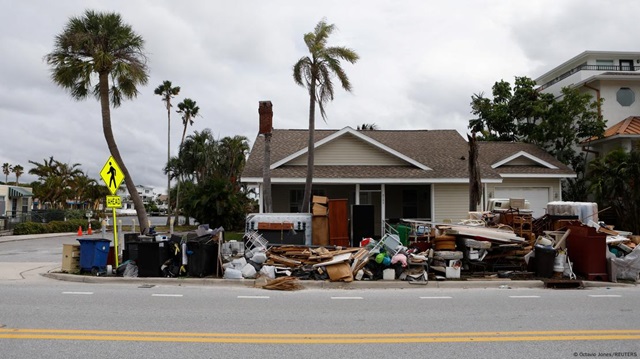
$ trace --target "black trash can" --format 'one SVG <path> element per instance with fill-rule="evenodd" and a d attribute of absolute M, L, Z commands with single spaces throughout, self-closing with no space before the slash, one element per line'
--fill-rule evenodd
<path fill-rule="evenodd" d="M 544 278 L 550 278 L 553 274 L 554 263 L 556 255 L 556 251 L 553 247 L 536 245 L 535 248 L 535 262 L 536 276 Z"/>
<path fill-rule="evenodd" d="M 218 263 L 218 242 L 211 240 L 211 236 L 205 238 L 200 237 L 194 240 L 187 241 L 188 275 L 194 277 L 203 277 L 215 274 Z"/>
<path fill-rule="evenodd" d="M 126 243 L 127 250 L 126 248 L 127 256 L 123 259 L 135 261 L 135 262 L 138 267 L 138 277 L 162 277 L 163 275 L 161 266 L 169 259 L 169 251 L 170 247 L 168 242 L 146 242 L 136 241 Z"/>

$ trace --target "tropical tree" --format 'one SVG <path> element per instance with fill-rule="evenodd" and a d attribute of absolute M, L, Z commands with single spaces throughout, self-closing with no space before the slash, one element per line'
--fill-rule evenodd
<path fill-rule="evenodd" d="M 487 98 L 482 94 L 472 96 L 471 111 L 477 118 L 470 120 L 468 128 L 475 134 L 479 134 L 479 140 L 518 141 L 536 144 L 547 151 L 560 161 L 573 169 L 577 174 L 577 178 L 565 180 L 567 186 L 563 186 L 563 199 L 575 201 L 585 201 L 588 194 L 586 179 L 585 156 L 577 151 L 582 141 L 586 139 L 600 136 L 604 133 L 605 123 L 597 109 L 601 104 L 601 100 L 594 100 L 590 94 L 580 92 L 577 88 L 562 88 L 562 96 L 556 98 L 551 94 L 544 94 L 536 90 L 534 81 L 526 77 L 516 77 L 514 88 L 504 80 L 495 83 L 493 87 L 493 99 Z"/>
<path fill-rule="evenodd" d="M 180 91 L 180 86 L 172 87 L 171 81 L 166 80 L 154 90 L 154 94 L 158 95 L 162 97 L 162 101 L 164 101 L 167 112 L 167 119 L 168 123 L 167 130 L 168 135 L 167 139 L 168 143 L 167 158 L 167 162 L 169 162 L 171 158 L 170 143 L 170 128 L 171 108 L 172 106 L 171 101 L 173 97 L 178 95 Z M 167 190 L 168 196 L 167 201 L 169 204 L 167 210 L 167 225 L 171 214 L 171 205 L 170 207 L 171 199 L 170 192 L 171 186 L 171 178 L 170 174 L 167 174 Z"/>
<path fill-rule="evenodd" d="M 44 159 L 42 163 L 31 161 L 28 162 L 36 166 L 28 171 L 30 174 L 37 175 L 40 185 L 33 189 L 35 194 L 41 201 L 41 203 L 50 203 L 53 208 L 65 208 L 67 199 L 74 198 L 71 188 L 75 178 L 84 174 L 79 167 L 80 163 L 69 164 L 63 163 L 50 156 L 49 160 Z"/>
<path fill-rule="evenodd" d="M 182 120 L 184 128 L 181 140 L 180 151 L 184 143 L 187 127 L 189 125 L 193 125 L 195 117 L 199 115 L 199 108 L 196 104 L 196 101 L 189 98 L 185 98 L 182 102 L 178 103 L 178 109 L 177 113 L 182 114 Z M 177 186 L 176 211 L 175 218 L 175 222 L 178 223 L 179 215 L 179 207 L 180 186 L 180 182 L 179 180 Z"/>
<path fill-rule="evenodd" d="M 640 147 L 636 147 L 628 153 L 622 149 L 615 150 L 589 163 L 589 179 L 591 184 L 590 189 L 594 193 L 601 208 L 611 208 L 615 212 L 621 229 L 635 233 L 640 233 Z"/>
<path fill-rule="evenodd" d="M 23 173 L 24 175 L 24 168 L 20 165 L 15 165 L 12 170 L 16 177 L 16 181 L 15 184 L 18 185 L 19 183 L 19 178 Z"/>
<path fill-rule="evenodd" d="M 77 100 L 84 99 L 90 95 L 94 96 L 100 101 L 103 132 L 110 152 L 122 170 L 127 188 L 133 200 L 142 233 L 147 233 L 149 225 L 143 203 L 136 189 L 135 184 L 121 156 L 112 131 L 110 106 L 117 107 L 121 105 L 122 100 L 135 98 L 138 94 L 137 85 L 146 85 L 148 78 L 143 38 L 134 32 L 130 25 L 124 23 L 118 13 L 104 13 L 87 10 L 82 17 L 71 17 L 63 30 L 55 39 L 54 50 L 44 57 L 46 61 L 52 68 L 52 78 L 55 83 L 69 91 L 72 97 Z"/>
<path fill-rule="evenodd" d="M 8 179 L 8 175 L 10 174 L 12 170 L 12 166 L 8 163 L 4 163 L 2 166 L 3 173 L 5 174 L 5 184 L 7 184 Z"/>
<path fill-rule="evenodd" d="M 304 41 L 310 54 L 301 58 L 293 65 L 293 75 L 295 83 L 307 88 L 310 100 L 309 105 L 309 126 L 307 171 L 302 209 L 303 213 L 310 210 L 309 204 L 311 199 L 314 162 L 314 150 L 315 112 L 316 104 L 318 105 L 322 118 L 326 121 L 325 103 L 332 101 L 334 96 L 333 76 L 338 78 L 343 89 L 349 93 L 352 89 L 351 84 L 341 64 L 341 59 L 353 64 L 360 58 L 354 50 L 341 46 L 327 47 L 327 40 L 335 29 L 335 24 L 327 24 L 325 20 L 321 20 L 316 26 L 314 31 L 304 35 Z"/>

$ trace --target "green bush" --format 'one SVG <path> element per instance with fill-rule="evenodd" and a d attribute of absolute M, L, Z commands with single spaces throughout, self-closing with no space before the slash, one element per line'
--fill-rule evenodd
<path fill-rule="evenodd" d="M 86 232 L 88 228 L 86 219 L 73 219 L 66 221 L 53 221 L 46 223 L 27 222 L 18 224 L 13 231 L 13 235 L 37 234 L 50 233 L 54 233 L 77 232 L 78 228 L 82 227 L 83 232 Z M 92 230 L 100 230 L 101 226 L 100 221 L 95 220 L 91 222 Z"/>
<path fill-rule="evenodd" d="M 15 235 L 36 234 L 47 233 L 45 225 L 41 223 L 31 222 L 23 222 L 25 223 L 20 223 L 15 226 L 13 233 Z"/>

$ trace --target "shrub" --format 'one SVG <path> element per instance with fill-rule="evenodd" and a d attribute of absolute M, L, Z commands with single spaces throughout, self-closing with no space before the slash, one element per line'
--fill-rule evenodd
<path fill-rule="evenodd" d="M 15 235 L 36 234 L 47 233 L 46 226 L 45 224 L 33 222 L 23 222 L 25 223 L 20 223 L 15 226 L 13 233 Z"/>

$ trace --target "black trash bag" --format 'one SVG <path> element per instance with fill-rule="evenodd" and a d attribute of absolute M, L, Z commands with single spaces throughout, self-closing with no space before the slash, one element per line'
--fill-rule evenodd
<path fill-rule="evenodd" d="M 131 277 L 138 277 L 138 268 L 135 262 L 131 260 L 127 260 L 117 267 L 116 271 L 116 275 L 118 276 Z"/>

